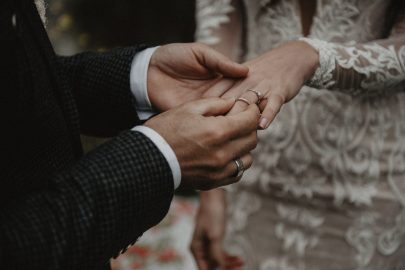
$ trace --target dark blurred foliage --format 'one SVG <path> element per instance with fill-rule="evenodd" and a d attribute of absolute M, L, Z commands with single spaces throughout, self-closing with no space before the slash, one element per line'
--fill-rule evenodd
<path fill-rule="evenodd" d="M 171 1 L 157 0 L 50 0 L 49 3 L 50 16 L 56 15 L 60 19 L 62 24 L 77 33 L 80 42 L 82 46 L 90 49 L 109 48 L 119 46 L 129 46 L 133 44 L 145 43 L 153 45 L 175 42 L 192 42 L 195 28 L 194 14 L 195 6 L 195 1 L 187 0 L 175 0 Z M 53 13 L 53 6 L 57 6 Z"/>

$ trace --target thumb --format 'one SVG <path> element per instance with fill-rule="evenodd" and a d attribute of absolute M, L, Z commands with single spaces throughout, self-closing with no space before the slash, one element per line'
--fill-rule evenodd
<path fill-rule="evenodd" d="M 201 99 L 197 101 L 189 103 L 193 112 L 201 115 L 208 116 L 218 116 L 227 114 L 231 109 L 235 103 L 235 99 L 233 98 L 226 99 L 220 98 L 204 98 L 206 99 Z"/>
<path fill-rule="evenodd" d="M 218 73 L 226 77 L 238 78 L 242 77 L 246 77 L 249 71 L 248 67 L 234 62 L 227 57 L 211 48 L 207 46 L 199 46 L 197 50 L 197 57 L 203 66 L 204 65 L 207 69 L 213 72 Z"/>

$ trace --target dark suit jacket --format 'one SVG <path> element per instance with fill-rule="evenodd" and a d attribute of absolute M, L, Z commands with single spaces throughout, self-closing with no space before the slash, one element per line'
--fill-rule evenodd
<path fill-rule="evenodd" d="M 70 57 L 57 57 L 54 53 L 32 0 L 0 0 L 0 115 L 1 125 L 0 158 L 0 269 L 98 269 L 108 267 L 108 259 L 133 242 L 146 230 L 160 221 L 166 214 L 173 195 L 173 181 L 171 171 L 164 157 L 148 138 L 139 133 L 127 131 L 139 122 L 129 84 L 130 65 L 134 55 L 141 47 L 118 49 L 105 54 L 86 53 Z M 116 136 L 113 140 L 83 157 L 79 132 L 86 134 Z"/>

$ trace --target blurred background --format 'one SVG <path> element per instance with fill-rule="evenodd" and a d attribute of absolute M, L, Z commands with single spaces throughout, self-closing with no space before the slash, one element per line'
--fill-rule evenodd
<path fill-rule="evenodd" d="M 47 0 L 47 30 L 56 52 L 61 55 L 70 55 L 90 50 L 95 51 L 105 51 L 115 47 L 129 46 L 136 44 L 145 43 L 152 46 L 175 42 L 192 42 L 194 38 L 195 24 L 195 2 L 188 0 L 174 0 L 170 1 L 154 0 Z M 182 269 L 193 270 L 195 266 L 188 249 L 189 242 L 193 231 L 193 219 L 197 205 L 197 200 L 195 194 L 183 193 L 177 195 L 166 218 L 156 227 L 146 233 L 135 246 L 128 249 L 123 255 L 112 261 L 112 269 L 117 270 L 144 269 Z M 88 151 L 107 140 L 98 138 L 82 137 L 84 148 Z"/>
<path fill-rule="evenodd" d="M 114 1 L 108 0 L 48 0 L 48 31 L 57 52 L 61 54 L 70 54 L 85 50 L 104 50 L 119 46 L 129 46 L 133 44 L 146 43 L 151 45 L 175 42 L 188 42 L 193 41 L 195 28 L 194 15 L 194 1 L 180 0 L 167 1 L 159 0 L 118 0 Z"/>

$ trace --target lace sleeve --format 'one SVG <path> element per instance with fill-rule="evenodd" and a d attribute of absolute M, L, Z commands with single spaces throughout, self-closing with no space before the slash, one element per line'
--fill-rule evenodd
<path fill-rule="evenodd" d="M 242 39 L 241 38 L 241 32 L 242 32 L 240 11 L 241 5 L 240 0 L 196 0 L 196 25 L 195 40 L 198 42 L 204 43 L 210 46 L 234 60 L 240 60 L 240 51 Z"/>
<path fill-rule="evenodd" d="M 354 95 L 363 94 L 379 94 L 386 91 L 393 90 L 397 90 L 404 86 L 405 74 L 405 35 L 397 37 L 376 41 L 365 44 L 359 44 L 345 45 L 327 42 L 319 40 L 303 38 L 301 40 L 306 42 L 316 49 L 319 53 L 320 61 L 320 65 L 308 85 L 315 88 L 337 90 L 347 92 Z"/>
<path fill-rule="evenodd" d="M 353 42 L 346 44 L 338 44 L 314 39 L 302 38 L 301 40 L 306 42 L 319 52 L 320 64 L 308 85 L 315 88 L 335 90 L 345 92 L 354 95 L 378 95 L 390 92 L 404 91 L 405 81 L 405 4 L 399 6 L 399 13 L 388 38 L 360 44 Z"/>

